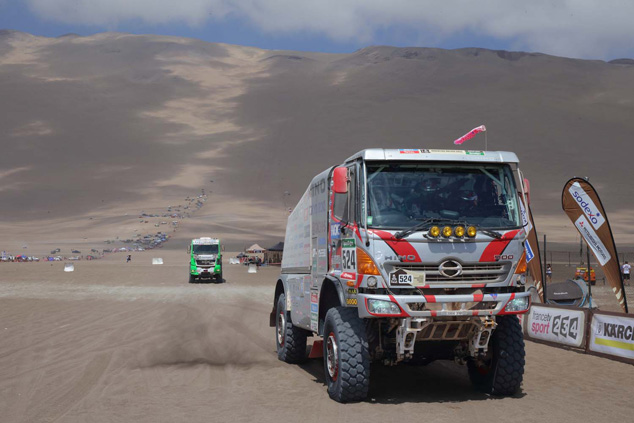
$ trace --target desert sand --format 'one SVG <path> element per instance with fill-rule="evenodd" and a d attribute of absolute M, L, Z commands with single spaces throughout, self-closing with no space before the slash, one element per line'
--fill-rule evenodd
<path fill-rule="evenodd" d="M 527 341 L 526 373 L 521 393 L 511 398 L 490 397 L 472 390 L 465 368 L 450 362 L 437 362 L 425 367 L 373 367 L 369 400 L 347 406 L 331 401 L 325 389 L 321 359 L 313 359 L 303 366 L 291 365 L 278 361 L 275 350 L 274 329 L 267 325 L 278 267 L 261 267 L 257 274 L 248 274 L 244 265 L 225 265 L 225 284 L 188 284 L 186 238 L 177 236 L 160 249 L 133 253 L 132 263 L 125 263 L 125 253 L 112 254 L 101 260 L 77 262 L 73 273 L 64 273 L 62 263 L 0 263 L 0 407 L 3 422 L 243 422 L 316 421 L 384 422 L 404 418 L 439 422 L 448 421 L 490 422 L 510 419 L 522 422 L 601 422 L 630 421 L 632 412 L 631 397 L 634 390 L 634 366 Z M 152 257 L 163 257 L 165 265 L 151 265 Z"/>
<path fill-rule="evenodd" d="M 112 33 L 46 38 L 13 31 L 0 31 L 0 218 L 0 251 L 42 257 L 59 247 L 62 253 L 127 246 L 119 241 L 165 230 L 172 238 L 160 249 L 132 253 L 132 263 L 125 263 L 126 253 L 108 254 L 101 260 L 75 262 L 75 272 L 64 273 L 64 262 L 0 263 L 0 422 L 309 422 L 316 421 L 385 422 L 400 420 L 444 422 L 619 422 L 633 419 L 634 366 L 529 342 L 524 386 L 516 397 L 500 399 L 473 391 L 464 367 L 441 361 L 425 367 L 373 367 L 369 400 L 341 406 L 328 398 L 319 358 L 299 367 L 277 361 L 273 329 L 268 326 L 278 268 L 263 267 L 253 276 L 242 266 L 225 266 L 225 284 L 188 284 L 186 240 L 200 236 L 218 236 L 235 251 L 257 242 L 266 248 L 282 240 L 289 208 L 294 206 L 315 174 L 364 148 L 453 148 L 451 141 L 477 125 L 487 124 L 489 149 L 516 151 L 532 184 L 532 205 L 539 234 L 548 233 L 549 242 L 575 243 L 578 236 L 559 208 L 560 189 L 569 177 L 586 174 L 599 189 L 621 248 L 634 244 L 631 188 L 634 67 L 629 61 L 605 62 L 492 50 L 371 47 L 346 55 L 272 51 L 172 37 Z M 207 204 L 172 228 L 170 218 L 140 219 L 140 213 L 161 214 L 204 191 L 208 194 Z M 616 300 L 607 288 L 598 284 L 594 292 L 602 308 L 616 310 Z M 555 278 L 567 278 L 575 270 L 555 261 Z M 481 137 L 465 148 L 483 149 Z M 165 265 L 151 265 L 152 257 L 163 257 Z"/>

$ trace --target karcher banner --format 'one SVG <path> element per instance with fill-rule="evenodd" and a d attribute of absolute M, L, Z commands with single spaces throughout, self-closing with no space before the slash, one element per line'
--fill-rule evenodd
<path fill-rule="evenodd" d="M 609 314 L 604 314 L 595 312 L 592 317 L 591 323 L 590 338 L 588 349 L 593 352 L 620 357 L 630 360 L 634 360 L 634 318 Z"/>
<path fill-rule="evenodd" d="M 586 323 L 586 313 L 582 310 L 577 310 L 533 305 L 526 316 L 525 329 L 526 333 L 529 338 L 580 348 L 584 347 L 585 344 L 584 339 Z"/>

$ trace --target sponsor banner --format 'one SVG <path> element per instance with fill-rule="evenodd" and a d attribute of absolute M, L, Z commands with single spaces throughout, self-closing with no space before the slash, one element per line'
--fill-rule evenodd
<path fill-rule="evenodd" d="M 604 266 L 611 258 L 611 256 L 607 249 L 597 234 L 590 225 L 584 215 L 582 215 L 575 221 L 575 225 L 592 250 L 602 266 Z"/>
<path fill-rule="evenodd" d="M 592 317 L 588 350 L 593 352 L 622 358 L 630 360 L 634 360 L 634 317 L 627 317 L 624 315 L 606 314 L 594 312 Z"/>
<path fill-rule="evenodd" d="M 402 154 L 420 154 L 420 150 L 418 149 L 399 149 L 399 153 Z"/>
<path fill-rule="evenodd" d="M 523 201 L 520 201 L 520 211 L 524 228 L 527 233 L 530 232 L 533 227 L 531 221 L 529 217 L 526 209 L 524 206 Z"/>
<path fill-rule="evenodd" d="M 578 182 L 574 182 L 569 188 L 569 191 L 576 203 L 581 209 L 594 228 L 599 229 L 605 222 L 605 218 L 588 194 L 584 190 Z"/>
<path fill-rule="evenodd" d="M 530 246 L 530 244 L 527 239 L 527 241 L 525 241 L 525 245 L 526 257 L 527 263 L 531 263 L 529 262 L 534 258 L 534 254 Z"/>
<path fill-rule="evenodd" d="M 533 339 L 580 348 L 584 347 L 584 341 L 586 317 L 586 313 L 582 310 L 567 309 L 555 307 L 536 306 L 532 306 L 525 318 L 525 330 L 528 337 Z"/>

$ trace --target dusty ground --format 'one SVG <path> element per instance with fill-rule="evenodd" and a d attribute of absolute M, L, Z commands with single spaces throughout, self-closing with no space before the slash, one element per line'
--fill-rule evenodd
<path fill-rule="evenodd" d="M 225 284 L 187 284 L 186 253 L 179 248 L 134 253 L 132 263 L 126 264 L 124 254 L 109 255 L 105 260 L 76 263 L 76 272 L 63 273 L 63 263 L 18 263 L 0 264 L 0 408 L 3 422 L 192 422 L 367 421 L 387 422 L 404 417 L 437 422 L 486 422 L 507 420 L 533 422 L 630 421 L 633 410 L 631 400 L 634 390 L 634 366 L 527 342 L 526 374 L 522 392 L 514 398 L 497 399 L 473 391 L 463 366 L 440 362 L 424 367 L 373 368 L 370 399 L 364 403 L 341 405 L 328 399 L 320 359 L 302 366 L 288 365 L 276 360 L 274 330 L 267 325 L 277 268 L 262 268 L 257 275 L 248 274 L 243 266 L 225 266 Z M 162 256 L 166 264 L 152 267 L 151 257 Z M 179 240 L 169 241 L 177 248 Z"/>

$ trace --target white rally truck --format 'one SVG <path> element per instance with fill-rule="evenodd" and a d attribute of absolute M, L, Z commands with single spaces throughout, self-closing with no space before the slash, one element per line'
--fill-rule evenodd
<path fill-rule="evenodd" d="M 528 222 L 525 209 L 527 195 L 516 155 L 509 152 L 411 149 L 367 149 L 352 156 L 339 166 L 330 167 L 315 177 L 288 219 L 280 277 L 277 281 L 270 324 L 276 327 L 277 352 L 280 360 L 294 364 L 306 360 L 307 336 L 317 336 L 309 356 L 323 356 L 325 376 L 330 397 L 339 402 L 359 401 L 367 396 L 370 379 L 370 363 L 376 361 L 389 365 L 401 363 L 426 364 L 438 359 L 448 359 L 467 366 L 470 379 L 482 391 L 499 395 L 513 395 L 520 389 L 524 371 L 525 357 L 522 332 L 517 315 L 527 312 L 530 304 L 529 293 L 524 285 L 527 259 L 525 244 Z"/>

